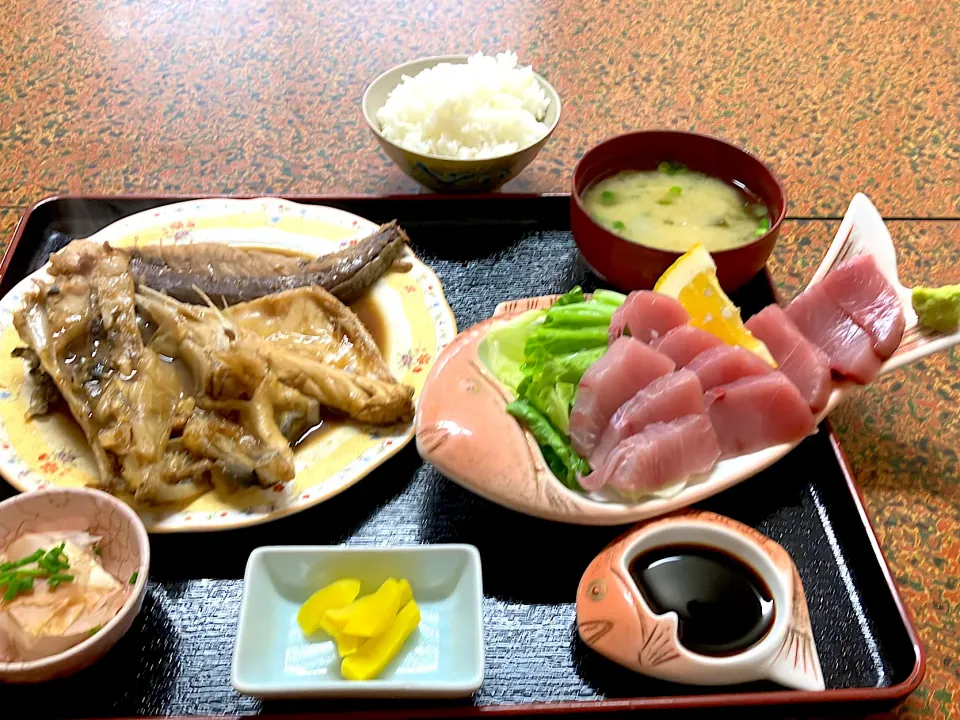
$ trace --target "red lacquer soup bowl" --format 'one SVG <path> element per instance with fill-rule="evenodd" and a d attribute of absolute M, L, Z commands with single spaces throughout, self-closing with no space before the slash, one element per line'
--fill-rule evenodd
<path fill-rule="evenodd" d="M 625 291 L 652 288 L 659 277 L 682 254 L 630 241 L 612 232 L 593 220 L 584 207 L 581 196 L 592 184 L 625 170 L 654 170 L 663 161 L 679 162 L 691 169 L 740 187 L 767 206 L 771 225 L 765 234 L 742 246 L 712 253 L 721 286 L 728 291 L 735 290 L 747 282 L 763 268 L 777 240 L 786 211 L 786 195 L 777 176 L 755 156 L 721 139 L 684 131 L 657 130 L 628 133 L 605 141 L 587 152 L 575 167 L 571 200 L 571 228 L 580 251 L 593 270 L 611 284 Z"/>

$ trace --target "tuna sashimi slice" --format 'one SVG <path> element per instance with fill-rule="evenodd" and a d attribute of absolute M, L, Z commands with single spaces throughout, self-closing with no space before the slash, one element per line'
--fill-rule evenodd
<path fill-rule="evenodd" d="M 730 457 L 752 452 L 783 443 L 791 443 L 801 440 L 815 430 L 815 418 L 796 386 L 781 372 L 773 372 L 765 375 L 747 377 L 706 392 L 707 413 L 716 431 L 723 457 Z"/>
<path fill-rule="evenodd" d="M 614 448 L 600 469 L 580 481 L 586 490 L 596 490 L 608 484 L 628 496 L 637 496 L 676 484 L 689 476 L 707 472 L 713 467 L 720 455 L 717 435 L 708 418 L 702 414 L 685 416 L 671 422 L 650 424 L 641 432 L 625 439 Z"/>
<path fill-rule="evenodd" d="M 865 384 L 874 379 L 879 371 L 881 362 L 879 356 L 874 352 L 872 339 L 826 292 L 821 282 L 809 288 L 795 298 L 786 309 L 786 313 L 805 337 L 821 349 L 829 360 L 832 371 L 838 375 Z"/>
<path fill-rule="evenodd" d="M 636 291 L 630 293 L 625 301 L 617 310 L 611 320 L 609 334 L 611 343 L 628 331 L 631 336 L 644 342 L 649 342 L 662 336 L 672 329 L 689 321 L 689 315 L 675 298 L 651 291 Z"/>
<path fill-rule="evenodd" d="M 764 343 L 778 364 L 778 368 L 798 389 L 813 413 L 819 413 L 827 404 L 832 387 L 829 359 L 804 336 L 782 308 L 771 304 L 745 322 L 747 329 Z"/>
<path fill-rule="evenodd" d="M 621 405 L 655 379 L 674 370 L 674 362 L 633 337 L 622 337 L 614 342 L 603 356 L 589 367 L 580 381 L 570 419 L 571 442 L 575 450 L 586 458 L 590 457 L 596 444 L 612 416 Z"/>
<path fill-rule="evenodd" d="M 600 468 L 607 456 L 623 439 L 642 431 L 648 424 L 669 422 L 684 416 L 704 413 L 705 408 L 702 389 L 696 375 L 688 370 L 679 370 L 658 378 L 638 392 L 618 409 L 610 420 L 589 460 L 590 466 L 595 469 Z"/>
<path fill-rule="evenodd" d="M 741 347 L 723 344 L 700 353 L 687 364 L 686 368 L 696 374 L 704 392 L 712 388 L 730 383 L 743 377 L 770 373 L 773 369 L 766 361 L 755 354 Z"/>
<path fill-rule="evenodd" d="M 711 333 L 689 324 L 684 324 L 670 330 L 660 338 L 651 342 L 651 347 L 666 355 L 672 359 L 678 368 L 684 367 L 695 357 L 708 349 L 722 345 L 723 341 Z"/>
<path fill-rule="evenodd" d="M 894 289 L 882 274 L 872 255 L 863 255 L 840 263 L 826 275 L 821 284 L 826 292 L 871 338 L 875 352 L 884 360 L 888 358 L 895 352 L 901 341 L 905 326 L 905 318 L 900 300 Z"/>

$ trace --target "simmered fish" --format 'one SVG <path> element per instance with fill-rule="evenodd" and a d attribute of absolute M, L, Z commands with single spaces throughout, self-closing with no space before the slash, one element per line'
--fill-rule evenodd
<path fill-rule="evenodd" d="M 128 272 L 129 256 L 106 246 L 84 243 L 70 246 L 52 258 L 51 272 L 56 284 L 39 286 L 25 296 L 23 305 L 13 318 L 16 328 L 62 396 L 89 443 L 99 471 L 101 489 L 116 492 L 128 491 L 145 500 L 154 499 L 156 490 L 162 486 L 164 502 L 195 495 L 208 489 L 209 462 L 188 462 L 167 452 L 175 420 L 190 401 L 175 369 L 143 342 L 137 322 L 132 279 Z"/>
<path fill-rule="evenodd" d="M 98 487 L 114 493 L 129 492 L 141 503 L 162 503 L 188 499 L 208 490 L 217 476 L 268 486 L 293 479 L 295 471 L 292 443 L 319 423 L 324 410 L 365 423 L 388 424 L 411 419 L 413 389 L 395 381 L 372 337 L 354 313 L 322 287 L 299 287 L 223 309 L 180 302 L 147 286 L 136 289 L 129 253 L 105 245 L 79 240 L 51 258 L 52 284 L 43 283 L 27 294 L 14 322 L 27 348 L 17 349 L 44 393 L 30 411 L 42 412 L 51 404 L 49 385 L 55 385 L 91 446 L 99 473 Z M 332 278 L 349 263 L 343 257 L 329 265 Z M 366 282 L 352 274 L 346 282 Z M 242 269 L 257 268 L 255 259 Z"/>
<path fill-rule="evenodd" d="M 345 303 L 355 300 L 400 258 L 408 241 L 406 234 L 394 221 L 383 226 L 374 234 L 343 250 L 311 260 L 289 256 L 267 250 L 248 249 L 217 243 L 205 243 L 174 245 L 148 245 L 132 250 L 131 270 L 138 284 L 160 291 L 184 302 L 205 304 L 208 298 L 218 305 L 231 305 L 299 287 L 319 286 L 324 288 Z"/>

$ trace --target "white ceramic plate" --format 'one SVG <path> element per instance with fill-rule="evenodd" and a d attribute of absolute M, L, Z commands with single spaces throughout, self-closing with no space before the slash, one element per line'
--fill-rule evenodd
<path fill-rule="evenodd" d="M 252 553 L 247 564 L 231 677 L 232 686 L 241 694 L 273 698 L 318 697 L 467 697 L 482 685 L 484 666 L 482 615 L 482 582 L 479 552 L 470 545 L 424 545 L 388 548 L 370 548 L 343 546 L 307 546 L 261 547 Z M 361 580 L 361 596 L 374 592 L 387 577 L 408 579 L 421 614 L 420 624 L 379 677 L 368 681 L 347 681 L 340 674 L 340 660 L 333 640 L 321 632 L 305 638 L 296 620 L 299 607 L 317 590 L 338 579 L 350 577 Z"/>

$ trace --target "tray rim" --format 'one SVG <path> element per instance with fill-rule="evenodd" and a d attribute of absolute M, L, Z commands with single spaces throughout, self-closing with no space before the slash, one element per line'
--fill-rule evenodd
<path fill-rule="evenodd" d="M 571 701 L 477 706 L 473 705 L 417 708 L 404 706 L 395 709 L 325 712 L 263 713 L 253 716 L 267 720 L 304 720 L 308 718 L 361 716 L 371 718 L 422 717 L 472 717 L 491 714 L 500 715 L 552 714 L 632 711 L 729 709 L 739 707 L 743 708 L 840 705 L 846 707 L 856 703 L 894 705 L 903 701 L 920 685 L 926 671 L 926 651 L 921 643 L 909 609 L 903 601 L 866 509 L 865 499 L 856 481 L 852 468 L 829 419 L 824 423 L 832 449 L 873 553 L 914 651 L 914 665 L 909 675 L 900 683 L 888 687 L 827 689 L 823 691 L 780 690 L 776 691 L 607 699 L 592 701 Z M 469 203 L 531 201 L 544 198 L 568 198 L 570 193 L 491 193 L 466 195 L 416 194 L 341 194 L 299 195 L 267 194 L 94 194 L 68 193 L 48 196 L 28 207 L 18 221 L 0 262 L 0 282 L 4 279 L 32 217 L 42 206 L 60 201 L 159 202 L 167 203 L 209 198 L 231 199 L 278 198 L 296 202 L 315 204 L 358 201 L 427 202 L 458 200 Z M 764 270 L 774 299 L 780 298 L 769 272 Z M 204 716 L 181 716 L 168 716 L 168 720 L 198 720 Z M 238 720 L 247 716 L 234 714 L 221 717 Z"/>

